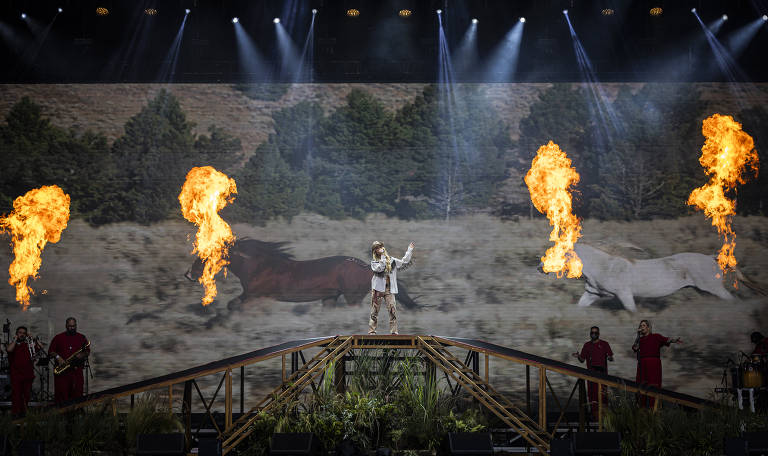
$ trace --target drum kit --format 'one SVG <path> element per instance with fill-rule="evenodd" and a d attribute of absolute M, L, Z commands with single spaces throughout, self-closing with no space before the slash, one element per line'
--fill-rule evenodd
<path fill-rule="evenodd" d="M 732 384 L 734 388 L 746 389 L 751 388 L 756 389 L 768 386 L 768 355 L 764 354 L 760 355 L 758 354 L 748 355 L 742 354 L 742 359 L 737 367 L 731 367 L 731 372 Z"/>
<path fill-rule="evenodd" d="M 722 387 L 715 389 L 715 393 L 731 393 L 740 410 L 745 407 L 744 400 L 748 400 L 748 406 L 751 411 L 765 411 L 768 407 L 768 354 L 758 354 L 748 355 L 742 352 L 739 364 L 729 358 L 723 376 Z M 728 373 L 730 373 L 731 386 L 728 385 Z"/>

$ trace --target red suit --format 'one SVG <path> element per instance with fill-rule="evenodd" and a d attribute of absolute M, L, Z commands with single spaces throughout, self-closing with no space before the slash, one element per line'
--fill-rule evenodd
<path fill-rule="evenodd" d="M 54 389 L 55 387 L 54 399 L 57 404 L 71 399 L 82 397 L 83 393 L 83 368 L 82 363 L 71 367 L 63 373 L 54 376 Z M 55 336 L 50 343 L 49 353 L 59 355 L 64 361 L 86 345 L 88 341 L 86 337 L 79 333 L 70 335 L 64 332 Z M 90 353 L 90 349 L 86 348 L 84 353 Z"/>
<path fill-rule="evenodd" d="M 661 347 L 670 345 L 670 339 L 659 334 L 654 333 L 640 337 L 638 341 L 639 348 L 636 352 L 638 358 L 636 380 L 638 384 L 661 388 L 662 380 L 662 366 L 660 356 L 660 351 Z M 641 406 L 653 407 L 655 403 L 655 398 L 650 397 L 643 395 L 639 396 Z"/>
<path fill-rule="evenodd" d="M 756 344 L 755 348 L 752 353 L 752 354 L 759 355 L 768 354 L 768 337 L 764 337 L 761 341 Z"/>
<path fill-rule="evenodd" d="M 8 353 L 10 368 L 12 414 L 17 416 L 25 413 L 30 399 L 33 382 L 35 377 L 34 375 L 33 360 L 27 343 L 16 344 L 14 350 Z"/>
<path fill-rule="evenodd" d="M 588 370 L 592 370 L 607 373 L 607 358 L 614 356 L 608 342 L 601 340 L 595 342 L 589 341 L 584 344 L 579 356 L 586 361 L 586 366 Z M 592 414 L 595 419 L 599 419 L 598 412 L 598 383 L 588 382 L 588 395 L 591 406 Z M 602 388 L 602 394 L 604 394 L 605 388 Z"/>

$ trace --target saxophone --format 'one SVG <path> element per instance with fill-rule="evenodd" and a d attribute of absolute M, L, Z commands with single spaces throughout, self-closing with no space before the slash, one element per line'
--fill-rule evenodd
<path fill-rule="evenodd" d="M 90 341 L 86 341 L 88 342 L 80 349 L 71 355 L 60 365 L 54 368 L 54 375 L 59 375 L 66 371 L 70 368 L 77 364 L 79 360 L 76 359 L 76 356 L 81 353 L 88 349 L 90 345 Z"/>

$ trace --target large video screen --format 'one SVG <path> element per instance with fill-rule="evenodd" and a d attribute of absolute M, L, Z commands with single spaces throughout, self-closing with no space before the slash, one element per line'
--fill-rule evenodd
<path fill-rule="evenodd" d="M 557 360 L 579 364 L 573 356 L 589 338 L 590 326 L 597 326 L 615 354 L 608 373 L 634 380 L 637 360 L 631 349 L 640 319 L 649 319 L 654 331 L 683 341 L 663 350 L 664 387 L 706 398 L 720 382 L 725 368 L 753 349 L 749 333 L 768 330 L 768 156 L 768 85 L 700 84 L 406 84 L 77 84 L 0 86 L 0 215 L 12 214 L 15 200 L 36 187 L 58 185 L 70 198 L 70 217 L 57 242 L 46 243 L 28 306 L 18 301 L 7 271 L 15 256 L 8 230 L 0 236 L 0 305 L 12 331 L 21 324 L 48 343 L 71 315 L 91 342 L 91 392 L 169 373 L 291 340 L 339 334 L 365 334 L 369 331 L 372 243 L 380 240 L 392 257 L 401 258 L 413 241 L 412 265 L 398 272 L 397 319 L 400 334 L 443 335 L 479 339 Z M 228 263 L 215 278 L 217 295 L 203 306 L 204 287 L 196 279 L 194 242 L 198 227 L 183 217 L 179 197 L 189 170 L 209 165 L 235 181 L 237 192 L 220 212 L 236 239 L 225 258 Z M 566 188 L 580 232 L 575 248 L 584 266 L 581 277 L 542 271 L 542 257 L 552 245 L 550 219 L 534 204 L 526 178 L 539 149 L 551 141 L 566 155 L 579 178 Z M 703 123 L 714 115 L 730 116 L 753 141 L 753 156 L 725 182 L 702 162 L 702 148 L 719 133 L 703 134 Z M 714 181 L 734 207 L 717 228 L 712 214 L 690 202 L 692 191 Z M 733 262 L 721 269 L 716 260 L 725 243 L 733 241 Z M 273 388 L 278 379 L 252 372 L 253 387 Z M 389 334 L 389 314 L 382 304 L 377 332 Z M 499 369 L 490 380 L 503 384 L 515 372 Z"/>

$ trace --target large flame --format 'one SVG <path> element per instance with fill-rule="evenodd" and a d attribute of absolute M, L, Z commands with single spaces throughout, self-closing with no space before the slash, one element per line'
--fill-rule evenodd
<path fill-rule="evenodd" d="M 205 293 L 201 303 L 205 306 L 212 302 L 217 293 L 215 281 L 215 275 L 228 264 L 227 255 L 228 249 L 235 239 L 230 227 L 217 213 L 233 200 L 237 191 L 235 181 L 224 174 L 209 166 L 192 168 L 188 173 L 179 198 L 183 214 L 186 219 L 198 226 L 198 231 L 195 238 L 193 253 L 197 254 L 204 264 L 203 272 L 198 280 L 204 287 Z"/>
<path fill-rule="evenodd" d="M 580 221 L 572 212 L 572 195 L 569 188 L 579 182 L 580 176 L 571 165 L 571 160 L 551 140 L 548 144 L 540 147 L 525 178 L 533 203 L 538 210 L 546 215 L 553 227 L 549 239 L 556 244 L 549 248 L 542 259 L 544 272 L 556 272 L 559 278 L 565 273 L 570 278 L 580 277 L 582 272 L 582 263 L 573 249 L 575 243 L 580 236 Z"/>
<path fill-rule="evenodd" d="M 722 271 L 726 272 L 738 265 L 734 255 L 735 243 L 735 234 L 731 226 L 732 217 L 735 213 L 736 200 L 726 196 L 726 191 L 732 191 L 736 185 L 745 183 L 745 170 L 756 176 L 758 168 L 758 157 L 752 137 L 742 130 L 741 125 L 730 116 L 715 114 L 703 121 L 702 132 L 706 139 L 699 162 L 710 177 L 710 181 L 703 186 L 693 190 L 688 199 L 687 204 L 695 206 L 704 211 L 723 238 L 723 244 L 718 256 L 718 262 Z"/>
<path fill-rule="evenodd" d="M 66 194 L 57 185 L 53 185 L 31 190 L 24 195 L 17 198 L 13 204 L 14 209 L 7 217 L 0 217 L 0 231 L 6 231 L 10 233 L 15 257 L 9 268 L 9 283 L 16 288 L 16 299 L 22 306 L 22 310 L 26 310 L 30 302 L 30 296 L 35 293 L 27 284 L 29 278 L 36 279 L 38 271 L 41 265 L 41 253 L 48 242 L 55 243 L 59 241 L 63 230 L 67 227 L 67 223 L 69 219 L 70 196 Z"/>

